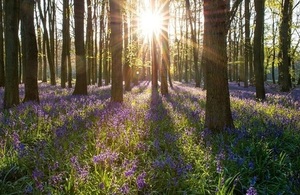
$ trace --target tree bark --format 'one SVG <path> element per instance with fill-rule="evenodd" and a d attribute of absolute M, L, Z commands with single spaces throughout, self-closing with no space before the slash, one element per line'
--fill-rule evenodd
<path fill-rule="evenodd" d="M 123 69 L 125 85 L 125 91 L 131 91 L 131 75 L 130 66 L 129 47 L 129 40 L 130 38 L 128 30 L 129 31 L 128 25 L 129 25 L 126 19 L 124 21 L 124 55 L 125 61 Z M 126 15 L 125 17 L 127 17 Z"/>
<path fill-rule="evenodd" d="M 152 90 L 157 90 L 158 88 L 158 68 L 157 51 L 157 45 L 156 40 L 155 33 L 153 33 L 151 43 L 151 48 L 152 64 Z M 154 0 L 151 1 L 152 11 L 155 9 L 156 3 L 155 5 L 155 0 Z"/>
<path fill-rule="evenodd" d="M 245 42 L 244 65 L 244 87 L 247 88 L 249 84 L 248 85 L 249 75 L 249 62 L 251 59 L 249 58 L 250 46 L 251 42 L 250 44 L 250 7 L 249 9 L 250 0 L 245 0 Z"/>
<path fill-rule="evenodd" d="M 29 101 L 34 101 L 39 102 L 38 87 L 37 77 L 38 71 L 38 54 L 36 38 L 34 22 L 34 0 L 22 0 L 21 7 L 22 37 L 25 37 L 22 40 L 23 53 L 24 59 L 23 63 L 24 71 L 25 94 L 24 102 Z"/>
<path fill-rule="evenodd" d="M 69 36 L 68 38 L 69 30 L 69 0 L 63 0 L 63 28 L 62 32 L 63 36 L 62 50 L 61 63 L 61 87 L 64 88 L 66 87 L 67 77 L 67 67 L 68 55 L 67 55 L 69 47 L 68 46 L 68 42 Z"/>
<path fill-rule="evenodd" d="M 227 68 L 227 54 L 226 48 L 227 46 L 226 37 L 228 29 L 226 27 L 229 21 L 227 20 L 228 8 L 226 1 L 210 0 L 204 0 L 204 30 L 206 34 L 204 41 L 205 59 L 207 64 L 206 68 L 207 78 L 207 92 L 206 103 L 205 126 L 215 132 L 221 132 L 225 128 L 231 128 L 234 126 L 230 107 L 230 103 L 228 83 Z"/>
<path fill-rule="evenodd" d="M 49 65 L 50 73 L 50 79 L 51 85 L 56 85 L 55 73 L 54 60 L 53 55 L 54 57 L 54 53 L 52 53 L 52 50 L 50 45 L 51 43 L 51 37 L 49 40 L 49 36 L 47 27 L 46 23 L 46 19 L 42 11 L 42 8 L 39 0 L 38 2 L 37 0 L 38 4 L 39 12 L 43 26 L 44 30 L 44 43 L 46 48 L 45 49 L 47 53 L 47 57 Z M 44 76 L 43 81 L 46 82 L 46 67 L 44 67 Z M 44 9 L 46 9 L 45 6 L 46 6 L 44 3 Z M 45 56 L 44 60 L 46 58 Z"/>
<path fill-rule="evenodd" d="M 279 61 L 280 59 L 279 66 L 279 71 L 280 69 L 279 76 L 281 77 L 280 82 L 281 87 L 281 91 L 286 92 L 290 91 L 290 90 L 292 86 L 290 70 L 291 66 L 290 46 L 291 44 L 291 30 L 292 14 L 293 0 L 284 0 L 283 3 L 282 14 L 281 12 L 282 20 L 280 25 L 279 38 L 280 36 L 280 41 L 279 46 L 280 44 Z"/>
<path fill-rule="evenodd" d="M 255 0 L 255 5 L 256 17 L 255 19 L 256 23 L 254 35 L 254 66 L 255 78 L 256 94 L 256 98 L 259 100 L 264 100 L 265 98 L 264 76 L 264 24 L 264 18 L 265 4 L 265 0 Z"/>
<path fill-rule="evenodd" d="M 4 8 L 5 14 L 4 18 L 5 24 L 5 65 L 6 75 L 5 79 L 4 102 L 4 108 L 7 109 L 19 104 L 19 93 L 18 70 L 18 40 L 19 42 L 18 35 L 18 25 L 19 15 L 18 17 L 19 9 L 19 0 L 4 0 Z"/>
<path fill-rule="evenodd" d="M 162 3 L 163 9 L 162 7 L 163 13 L 163 17 L 162 36 L 161 34 L 162 40 L 162 55 L 161 74 L 161 94 L 163 95 L 167 95 L 168 93 L 168 84 L 167 80 L 168 68 L 170 65 L 169 43 L 169 37 L 168 33 L 169 25 L 169 7 L 170 1 L 168 0 L 164 0 Z"/>
<path fill-rule="evenodd" d="M 111 0 L 109 1 L 110 5 L 110 11 L 111 39 L 111 43 L 112 65 L 112 82 L 111 97 L 111 101 L 114 102 L 123 102 L 123 85 L 122 64 L 122 23 L 121 4 L 123 3 L 117 0 Z"/>
<path fill-rule="evenodd" d="M 191 10 L 190 5 L 190 1 L 188 0 L 186 0 L 186 11 L 188 16 L 189 24 L 191 32 L 191 37 L 193 53 L 194 65 L 195 79 L 195 83 L 196 83 L 195 87 L 200 87 L 201 82 L 200 77 L 198 64 L 198 60 L 199 56 L 197 40 L 196 33 L 196 27 L 194 28 L 193 26 Z"/>
<path fill-rule="evenodd" d="M 4 49 L 3 51 L 4 46 L 3 31 L 3 19 L 2 21 L 3 15 L 2 0 L 0 0 L 0 87 L 4 87 L 5 83 L 5 72 L 4 65 L 5 67 L 4 60 Z"/>
<path fill-rule="evenodd" d="M 104 21 L 105 5 L 105 1 L 102 1 L 101 8 L 100 13 L 101 11 L 100 18 L 100 27 L 99 44 L 99 60 L 98 77 L 98 85 L 99 87 L 102 86 L 102 69 L 104 60 L 103 57 L 103 49 L 105 32 L 104 29 Z"/>
<path fill-rule="evenodd" d="M 87 84 L 89 85 L 91 84 L 92 76 L 92 71 L 93 53 L 93 43 L 92 36 L 93 38 L 92 20 L 92 15 L 91 0 L 87 0 L 87 19 L 86 36 L 86 46 L 87 52 L 86 50 L 87 58 Z"/>
<path fill-rule="evenodd" d="M 76 79 L 75 88 L 73 94 L 74 95 L 87 95 L 87 87 L 86 66 L 85 54 L 84 45 L 84 12 L 85 8 L 84 4 L 84 0 L 74 0 L 74 10 L 75 30 L 75 43 L 76 63 Z"/>

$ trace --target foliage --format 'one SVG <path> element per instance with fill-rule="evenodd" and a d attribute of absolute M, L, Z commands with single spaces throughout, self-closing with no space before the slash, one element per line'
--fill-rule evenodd
<path fill-rule="evenodd" d="M 299 102 L 283 94 L 267 94 L 267 102 L 256 102 L 254 93 L 243 89 L 231 89 L 232 110 L 236 129 L 226 129 L 223 134 L 213 135 L 204 125 L 205 92 L 182 84 L 176 83 L 168 96 L 162 97 L 156 92 L 151 90 L 148 82 L 142 82 L 129 93 L 124 94 L 124 104 L 110 103 L 110 88 L 89 86 L 89 96 L 73 96 L 70 89 L 64 89 L 46 84 L 39 84 L 40 94 L 40 104 L 29 102 L 0 113 L 0 193 L 6 194 L 171 194 L 299 194 L 300 172 L 299 173 L 300 158 L 295 151 L 300 150 L 300 123 Z M 0 99 L 2 99 L 4 89 L 0 89 Z"/>

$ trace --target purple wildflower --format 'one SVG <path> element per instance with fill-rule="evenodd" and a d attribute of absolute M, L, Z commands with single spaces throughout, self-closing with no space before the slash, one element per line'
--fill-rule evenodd
<path fill-rule="evenodd" d="M 257 191 L 254 187 L 250 187 L 247 191 L 246 195 L 257 195 Z"/>
<path fill-rule="evenodd" d="M 50 181 L 49 183 L 53 186 L 55 186 L 59 184 L 63 181 L 62 174 L 57 174 L 59 175 L 55 175 L 51 176 Z"/>
<path fill-rule="evenodd" d="M 35 181 L 39 181 L 42 177 L 43 178 L 44 175 L 43 172 L 42 172 L 38 169 L 34 169 L 32 175 L 32 176 Z"/>
<path fill-rule="evenodd" d="M 51 166 L 50 164 L 50 167 L 49 167 L 51 171 L 54 171 L 58 169 L 59 167 L 59 163 L 57 161 Z"/>
<path fill-rule="evenodd" d="M 257 178 L 255 175 L 251 180 L 250 182 L 250 186 L 254 186 L 256 184 Z"/>
<path fill-rule="evenodd" d="M 139 175 L 138 176 L 136 180 L 136 184 L 137 184 L 139 190 L 143 189 L 146 185 L 145 179 L 146 175 L 146 173 L 144 172 Z"/>
<path fill-rule="evenodd" d="M 87 166 L 81 167 L 78 161 L 78 158 L 76 156 L 72 156 L 70 160 L 73 167 L 76 171 L 79 176 L 79 177 L 81 180 L 85 180 L 89 174 L 89 167 Z"/>
<path fill-rule="evenodd" d="M 125 183 L 120 189 L 121 193 L 124 194 L 129 194 L 130 190 L 130 189 L 127 183 Z"/>
<path fill-rule="evenodd" d="M 79 178 L 82 180 L 84 180 L 88 177 L 89 173 L 89 167 L 87 166 L 83 166 L 85 167 L 80 167 L 78 171 L 77 169 L 78 175 L 79 173 Z"/>
<path fill-rule="evenodd" d="M 16 150 L 19 148 L 19 144 L 22 143 L 20 141 L 19 134 L 17 132 L 13 132 L 13 145 Z"/>
<path fill-rule="evenodd" d="M 70 158 L 71 163 L 74 168 L 77 169 L 79 166 L 78 160 L 77 156 L 74 156 Z"/>
<path fill-rule="evenodd" d="M 93 161 L 95 164 L 102 163 L 110 163 L 110 164 L 116 161 L 117 160 L 119 155 L 117 154 L 119 153 L 109 151 L 105 151 L 107 152 L 104 152 L 100 154 L 93 157 Z"/>
<path fill-rule="evenodd" d="M 44 187 L 42 181 L 42 180 L 44 176 L 44 173 L 37 169 L 34 169 L 32 175 L 33 178 L 35 182 L 36 188 L 41 191 L 45 190 L 44 189 Z"/>
<path fill-rule="evenodd" d="M 31 185 L 27 185 L 24 190 L 24 194 L 32 194 L 33 192 L 33 187 Z"/>
<path fill-rule="evenodd" d="M 254 164 L 251 160 L 248 165 L 250 170 L 253 170 L 254 168 Z"/>
<path fill-rule="evenodd" d="M 102 182 L 100 183 L 98 184 L 100 185 L 98 185 L 100 189 L 104 189 L 105 188 L 105 184 Z"/>

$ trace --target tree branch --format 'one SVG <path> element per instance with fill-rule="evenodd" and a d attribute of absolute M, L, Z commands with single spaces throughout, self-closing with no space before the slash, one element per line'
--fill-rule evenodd
<path fill-rule="evenodd" d="M 229 18 L 228 25 L 230 26 L 231 23 L 237 11 L 239 6 L 243 0 L 235 0 L 235 1 L 229 13 Z"/>

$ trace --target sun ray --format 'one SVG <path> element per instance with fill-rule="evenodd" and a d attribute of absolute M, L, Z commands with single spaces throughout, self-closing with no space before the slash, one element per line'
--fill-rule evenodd
<path fill-rule="evenodd" d="M 163 18 L 161 14 L 157 12 L 153 12 L 150 10 L 146 10 L 141 13 L 139 18 L 140 20 L 140 30 L 143 36 L 147 39 L 147 38 L 151 39 L 153 35 L 154 36 L 158 36 L 162 30 Z"/>

